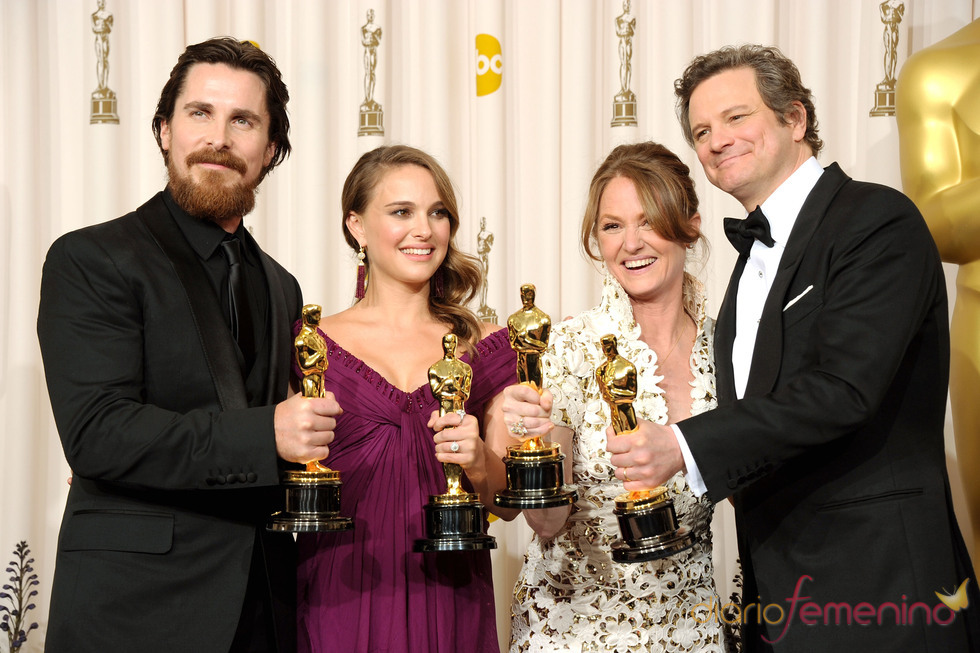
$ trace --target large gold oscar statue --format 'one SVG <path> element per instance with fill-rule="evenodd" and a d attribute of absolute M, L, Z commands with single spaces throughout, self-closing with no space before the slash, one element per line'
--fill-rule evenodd
<path fill-rule="evenodd" d="M 340 473 L 322 465 L 319 461 L 308 461 L 304 470 L 289 469 L 283 472 L 281 482 L 285 489 L 285 510 L 272 515 L 267 528 L 272 531 L 291 532 L 324 532 L 349 530 L 354 526 L 351 518 L 340 516 L 341 484 Z M 301 394 L 305 397 L 325 397 L 323 378 L 328 366 L 326 342 L 318 330 L 322 309 L 317 304 L 308 304 L 302 308 L 302 326 L 294 341 L 295 359 L 301 373 Z"/>
<path fill-rule="evenodd" d="M 462 485 L 463 470 L 460 465 L 453 463 L 442 463 L 447 482 L 447 491 L 439 495 L 430 495 L 429 502 L 424 506 L 426 537 L 415 541 L 413 548 L 416 552 L 470 551 L 496 548 L 495 538 L 483 533 L 484 507 L 477 494 L 468 492 Z M 473 374 L 471 366 L 456 357 L 457 335 L 449 333 L 444 336 L 442 342 L 444 356 L 428 369 L 429 385 L 433 395 L 439 403 L 439 414 L 456 413 L 465 418 L 465 401 L 470 395 Z"/>
<path fill-rule="evenodd" d="M 904 192 L 915 202 L 927 221 L 943 261 L 960 265 L 956 282 L 956 296 L 951 326 L 951 365 L 950 390 L 957 457 L 972 523 L 974 564 L 980 563 L 980 403 L 977 399 L 977 389 L 980 385 L 980 20 L 976 20 L 950 36 L 910 57 L 900 72 L 897 87 L 897 117 L 900 139 L 900 159 Z"/>
<path fill-rule="evenodd" d="M 618 562 L 639 562 L 660 559 L 690 548 L 695 543 L 689 528 L 679 525 L 673 504 L 666 487 L 659 486 L 651 489 L 626 492 L 616 497 L 614 512 L 618 520 L 622 538 L 612 544 L 612 558 Z M 601 395 L 610 408 L 612 426 L 616 436 L 632 433 L 640 427 L 633 405 L 638 389 L 636 366 L 618 353 L 618 344 L 615 335 L 609 334 L 601 338 L 600 345 L 606 358 L 597 368 L 595 374 Z"/>
<path fill-rule="evenodd" d="M 494 496 L 495 505 L 512 508 L 539 509 L 571 504 L 577 499 L 577 492 L 564 484 L 563 461 L 565 457 L 558 444 L 544 441 L 540 436 L 528 434 L 522 422 L 511 427 L 511 433 L 523 442 L 509 447 L 504 458 L 508 487 Z M 517 355 L 516 369 L 518 382 L 531 387 L 541 395 L 544 389 L 541 355 L 548 349 L 551 326 L 551 318 L 535 305 L 536 290 L 534 284 L 523 284 L 520 289 L 522 307 L 508 318 L 507 325 L 510 345 Z"/>

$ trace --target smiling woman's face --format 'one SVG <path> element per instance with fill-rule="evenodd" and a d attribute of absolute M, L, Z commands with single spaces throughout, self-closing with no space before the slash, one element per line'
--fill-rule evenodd
<path fill-rule="evenodd" d="M 652 301 L 669 294 L 676 297 L 682 287 L 686 248 L 683 244 L 663 238 L 650 226 L 633 182 L 624 176 L 611 179 L 600 198 L 596 236 L 600 254 L 609 270 L 634 302 Z"/>

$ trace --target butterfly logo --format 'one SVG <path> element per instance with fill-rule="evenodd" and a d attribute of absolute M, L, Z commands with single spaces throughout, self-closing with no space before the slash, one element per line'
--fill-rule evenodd
<path fill-rule="evenodd" d="M 963 581 L 955 592 L 949 595 L 934 592 L 941 602 L 954 612 L 967 608 L 969 605 L 969 601 L 966 590 L 969 578 Z"/>

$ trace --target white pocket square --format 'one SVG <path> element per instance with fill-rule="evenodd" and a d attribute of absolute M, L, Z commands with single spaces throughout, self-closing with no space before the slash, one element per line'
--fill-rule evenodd
<path fill-rule="evenodd" d="M 804 296 L 813 289 L 813 285 L 809 285 L 804 291 L 794 298 L 787 303 L 782 310 L 785 312 L 789 308 L 800 300 Z"/>

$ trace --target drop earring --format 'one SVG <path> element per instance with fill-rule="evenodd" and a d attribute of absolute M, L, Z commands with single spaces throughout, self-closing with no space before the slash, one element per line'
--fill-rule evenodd
<path fill-rule="evenodd" d="M 355 289 L 355 299 L 364 299 L 367 282 L 366 255 L 364 246 L 362 244 L 357 254 L 358 262 L 356 288 Z"/>

